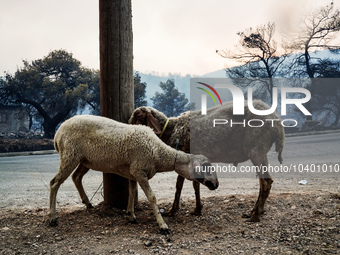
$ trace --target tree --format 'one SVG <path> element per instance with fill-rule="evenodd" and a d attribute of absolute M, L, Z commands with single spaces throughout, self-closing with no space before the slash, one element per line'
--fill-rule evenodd
<path fill-rule="evenodd" d="M 91 113 L 95 115 L 100 115 L 101 111 L 100 102 L 100 74 L 99 70 L 93 70 L 91 76 L 90 75 L 91 79 L 88 82 L 88 95 L 86 103 L 91 106 Z M 134 102 L 135 108 L 142 106 L 147 105 L 147 100 L 145 100 L 146 96 L 146 88 L 147 84 L 145 82 L 141 82 L 141 77 L 138 72 L 135 72 L 134 79 Z"/>
<path fill-rule="evenodd" d="M 88 94 L 86 103 L 91 106 L 91 113 L 95 115 L 100 115 L 101 111 L 100 102 L 100 71 L 98 70 L 91 70 L 91 73 L 89 74 L 88 89 Z"/>
<path fill-rule="evenodd" d="M 160 82 L 159 86 L 160 86 L 163 91 L 163 93 L 156 92 L 154 97 L 150 98 L 153 102 L 154 107 L 161 111 L 166 115 L 170 117 L 171 116 L 177 116 L 181 113 L 190 109 L 189 100 L 186 98 L 184 93 L 180 93 L 176 87 L 175 88 L 174 80 L 170 79 L 165 82 Z"/>
<path fill-rule="evenodd" d="M 82 67 L 80 61 L 76 60 L 72 55 L 64 50 L 56 50 L 51 52 L 43 58 L 30 62 L 23 60 L 24 67 L 16 71 L 14 75 L 6 74 L 1 94 L 4 99 L 9 103 L 18 103 L 31 106 L 43 119 L 43 124 L 44 136 L 48 138 L 53 138 L 57 125 L 70 115 L 75 113 L 79 107 L 83 107 L 87 99 L 88 84 L 87 86 L 89 70 Z"/>
<path fill-rule="evenodd" d="M 147 84 L 145 82 L 141 82 L 141 77 L 138 72 L 135 72 L 134 79 L 134 98 L 135 108 L 139 108 L 138 107 L 147 105 L 147 100 L 145 100 L 146 96 L 146 88 Z"/>
<path fill-rule="evenodd" d="M 310 53 L 317 50 L 326 50 L 324 49 L 334 50 L 339 49 L 340 45 L 333 45 L 332 43 L 340 29 L 340 13 L 339 9 L 334 9 L 334 5 L 332 1 L 329 5 L 317 9 L 306 16 L 302 16 L 302 20 L 297 21 L 296 24 L 295 29 L 287 32 L 288 42 L 286 43 L 285 48 L 299 53 L 295 59 L 294 59 L 292 67 L 295 67 L 295 71 L 294 76 L 314 78 L 317 76 L 317 65 L 316 60 L 311 57 Z M 302 69 L 297 67 L 303 67 Z"/>
<path fill-rule="evenodd" d="M 316 65 L 316 69 L 319 77 L 315 79 L 315 91 L 314 96 L 312 102 L 313 108 L 316 114 L 320 115 L 324 120 L 328 120 L 328 123 L 334 126 L 338 125 L 340 118 L 340 62 L 335 62 L 330 59 L 320 59 Z M 321 79 L 323 78 L 330 78 L 328 79 Z"/>
<path fill-rule="evenodd" d="M 336 37 L 340 29 L 340 13 L 339 9 L 335 9 L 332 1 L 329 5 L 320 8 L 303 17 L 301 21 L 297 22 L 298 26 L 295 26 L 295 30 L 288 32 L 289 40 L 286 44 L 286 48 L 299 52 L 293 62 L 292 67 L 295 70 L 293 74 L 294 76 L 311 78 L 310 82 L 305 86 L 310 92 L 313 99 L 318 85 L 317 84 L 314 78 L 323 74 L 317 72 L 324 68 L 320 68 L 320 59 L 311 58 L 311 52 L 318 50 L 323 50 L 327 49 L 332 50 L 340 49 L 339 45 L 333 44 L 332 43 Z M 308 101 L 305 106 L 312 114 L 314 111 L 312 101 Z M 307 116 L 307 120 L 312 119 L 312 116 Z"/>
<path fill-rule="evenodd" d="M 340 78 L 340 61 L 337 59 L 326 58 L 324 59 L 318 59 L 318 61 L 313 65 L 313 69 L 314 69 L 316 74 L 317 74 L 316 78 Z M 334 50 L 335 55 L 336 54 L 340 54 L 340 49 L 338 50 Z"/>
<path fill-rule="evenodd" d="M 274 40 L 275 28 L 275 23 L 269 23 L 266 25 L 260 26 L 255 29 L 251 28 L 241 32 L 236 33 L 241 37 L 239 43 L 233 51 L 217 50 L 217 53 L 222 57 L 235 60 L 244 64 L 243 66 L 239 67 L 230 68 L 226 70 L 227 74 L 230 78 L 254 78 L 249 80 L 244 79 L 238 84 L 242 87 L 246 87 L 253 83 L 255 78 L 259 78 L 260 83 L 259 90 L 264 94 L 268 92 L 271 99 L 274 85 L 272 79 L 284 61 L 287 55 L 279 52 L 276 41 Z M 268 78 L 270 79 L 263 79 Z"/>

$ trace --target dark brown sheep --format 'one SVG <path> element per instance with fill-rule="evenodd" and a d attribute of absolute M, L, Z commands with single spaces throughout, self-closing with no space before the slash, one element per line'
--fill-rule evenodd
<path fill-rule="evenodd" d="M 195 146 L 191 152 L 205 155 L 213 162 L 220 162 L 237 164 L 246 161 L 250 159 L 255 166 L 268 166 L 267 154 L 274 143 L 276 152 L 278 152 L 278 160 L 282 164 L 282 154 L 285 136 L 284 129 L 280 121 L 275 121 L 272 126 L 266 125 L 260 128 L 241 127 L 237 128 L 224 127 L 217 137 L 215 133 L 209 133 L 209 129 L 204 132 L 205 143 L 224 145 L 217 150 L 225 152 L 221 158 L 221 153 L 205 150 L 201 147 Z M 177 146 L 179 150 L 189 153 L 190 151 L 190 125 L 199 125 L 203 122 L 211 121 L 218 116 L 224 116 L 225 120 L 235 118 L 233 115 L 233 108 L 231 103 L 224 103 L 223 106 L 217 106 L 209 109 L 207 115 L 201 115 L 201 111 L 186 112 L 177 117 L 168 118 L 161 112 L 151 107 L 140 107 L 136 109 L 130 117 L 129 124 L 139 124 L 146 125 L 152 128 L 156 134 L 160 135 L 163 130 L 161 138 L 162 141 L 174 148 Z M 260 216 L 263 210 L 266 199 L 268 198 L 273 181 L 268 172 L 259 171 L 258 175 L 259 179 L 260 187 L 258 199 L 249 217 L 249 221 L 255 222 L 260 220 Z M 175 199 L 172 208 L 166 213 L 173 216 L 179 208 L 179 201 L 184 179 L 184 178 L 178 175 L 176 186 L 176 190 Z M 242 118 L 247 120 L 252 119 L 281 119 L 275 112 L 266 116 L 261 116 L 255 115 L 249 111 L 246 101 L 245 106 L 245 112 Z M 200 215 L 202 208 L 200 197 L 199 183 L 194 181 L 193 184 L 195 190 L 196 200 L 196 207 L 191 214 Z M 256 109 L 269 109 L 269 106 L 260 100 L 254 100 L 253 104 Z M 203 139 L 200 134 L 191 134 L 198 139 Z M 166 129 L 163 131 L 164 127 L 167 123 Z M 222 138 L 224 143 L 220 143 Z"/>

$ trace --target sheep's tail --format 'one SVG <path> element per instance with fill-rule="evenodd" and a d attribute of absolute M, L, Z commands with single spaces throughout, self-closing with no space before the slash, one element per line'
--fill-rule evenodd
<path fill-rule="evenodd" d="M 54 139 L 54 145 L 55 149 L 59 154 L 59 150 L 56 139 Z"/>
<path fill-rule="evenodd" d="M 280 128 L 277 128 L 275 147 L 275 150 L 278 154 L 278 159 L 280 163 L 281 165 L 283 161 L 282 154 L 285 141 L 285 132 L 283 127 L 281 125 Z"/>

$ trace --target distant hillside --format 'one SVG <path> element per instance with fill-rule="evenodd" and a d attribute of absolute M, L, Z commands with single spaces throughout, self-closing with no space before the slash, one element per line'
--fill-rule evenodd
<path fill-rule="evenodd" d="M 179 74 L 174 74 L 144 73 L 140 72 L 141 80 L 147 83 L 146 92 L 148 105 L 152 106 L 151 96 L 152 98 L 156 92 L 162 92 L 159 86 L 159 82 L 165 82 L 169 79 L 174 79 L 176 86 L 180 92 L 185 93 L 186 97 L 190 100 L 190 79 L 193 76 L 187 75 L 183 76 Z M 329 58 L 335 60 L 340 60 L 340 56 L 339 52 L 333 51 L 326 50 L 322 51 L 311 53 L 311 59 L 324 59 Z M 225 69 L 221 69 L 216 71 L 200 76 L 203 78 L 227 78 Z M 297 55 L 290 55 L 286 61 L 289 62 Z"/>
<path fill-rule="evenodd" d="M 221 69 L 219 70 L 205 74 L 206 75 L 202 75 L 203 78 L 227 78 L 226 73 L 226 69 Z"/>

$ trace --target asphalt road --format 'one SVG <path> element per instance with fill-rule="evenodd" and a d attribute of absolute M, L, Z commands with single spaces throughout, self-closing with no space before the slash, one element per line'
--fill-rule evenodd
<path fill-rule="evenodd" d="M 289 167 L 291 171 L 290 175 L 285 173 L 276 176 L 294 177 L 301 176 L 323 178 L 332 178 L 340 176 L 340 133 L 331 133 L 329 134 L 315 135 L 303 136 L 287 137 L 285 141 L 285 145 L 283 153 L 283 166 Z M 268 157 L 270 163 L 273 162 L 278 165 L 275 161 L 277 155 L 270 152 Z M 274 178 L 275 174 L 273 174 Z"/>
<path fill-rule="evenodd" d="M 309 190 L 318 189 L 339 192 L 339 188 L 338 179 L 340 175 L 339 171 L 335 172 L 340 163 L 340 133 L 333 133 L 329 134 L 291 137 L 287 137 L 283 154 L 284 166 L 296 167 L 297 172 L 292 175 L 282 174 L 272 175 L 276 181 L 276 192 L 287 191 L 299 191 L 303 188 L 297 184 L 299 179 L 308 179 L 309 183 L 302 189 Z M 13 207 L 48 207 L 49 186 L 49 182 L 54 176 L 58 170 L 59 158 L 57 154 L 50 155 L 42 155 L 7 157 L 0 157 L 0 208 Z M 227 175 L 232 178 L 232 181 L 220 175 L 220 185 L 219 189 L 213 192 L 201 187 L 202 196 L 232 194 L 257 193 L 258 186 L 253 173 L 251 182 L 248 178 L 235 178 L 240 176 Z M 166 200 L 172 199 L 175 191 L 176 173 L 172 172 L 168 173 L 157 174 L 150 182 L 158 198 Z M 94 194 L 93 200 L 94 204 L 102 201 L 101 188 L 102 174 L 91 170 L 84 178 L 84 186 L 90 199 Z M 71 179 L 69 177 L 61 187 L 57 197 L 61 205 L 80 205 L 80 199 Z M 319 166 L 323 167 L 322 172 L 319 176 L 301 169 L 301 166 L 310 168 L 314 163 L 315 167 Z M 193 200 L 193 192 L 190 182 L 185 182 L 183 196 Z M 276 152 L 269 152 L 269 162 L 274 166 L 279 166 Z M 247 161 L 239 166 L 251 166 L 251 162 Z M 141 192 L 140 198 L 145 199 Z M 334 169 L 330 174 L 330 168 Z M 95 192 L 99 187 L 99 192 Z"/>
<path fill-rule="evenodd" d="M 305 136 L 287 137 L 285 142 L 285 146 L 283 155 L 285 163 L 305 164 L 312 163 L 340 163 L 340 133 L 329 133 L 331 134 L 315 135 Z"/>

